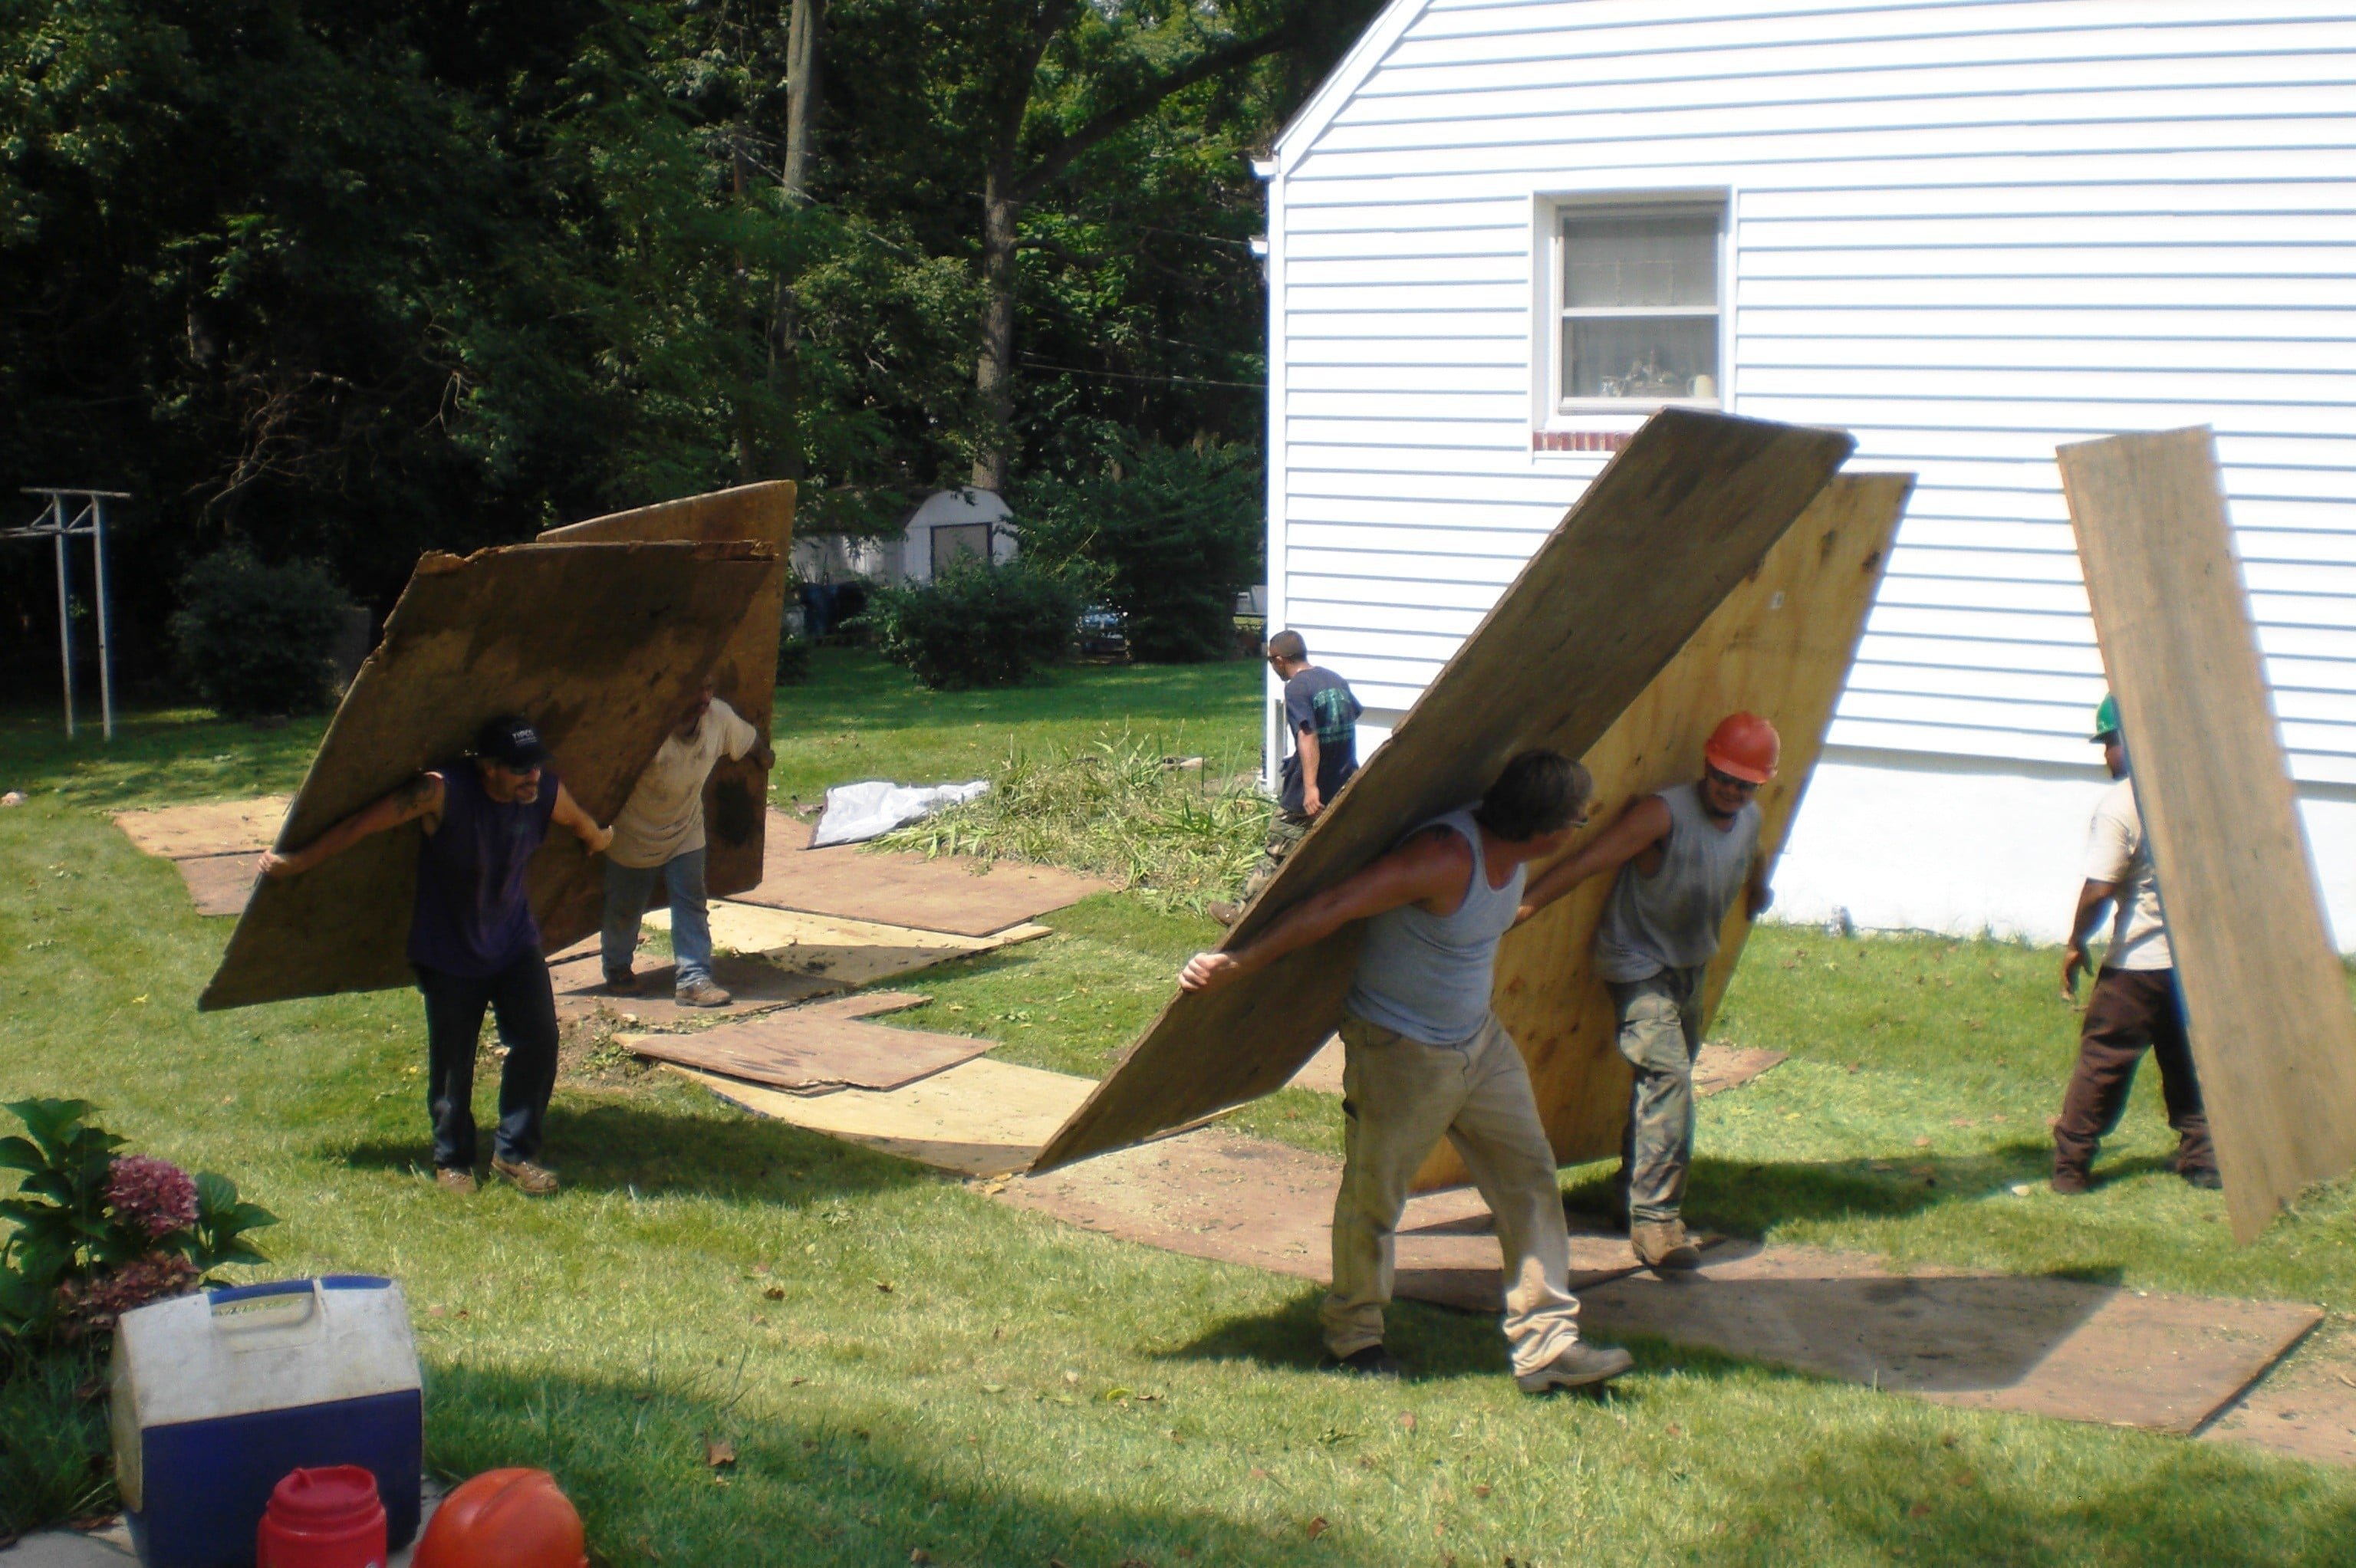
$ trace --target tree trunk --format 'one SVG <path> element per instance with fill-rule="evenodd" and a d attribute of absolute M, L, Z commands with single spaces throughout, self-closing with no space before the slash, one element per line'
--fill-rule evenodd
<path fill-rule="evenodd" d="M 791 0 L 787 51 L 788 118 L 783 186 L 789 199 L 798 202 L 808 199 L 808 176 L 815 121 L 820 95 L 821 36 L 824 23 L 824 0 Z"/>
<path fill-rule="evenodd" d="M 1011 156 L 994 160 L 985 178 L 982 269 L 981 338 L 977 367 L 977 386 L 986 423 L 972 470 L 972 484 L 979 488 L 1003 493 L 1011 462 L 1012 402 L 1012 345 L 1015 319 L 1015 276 L 1019 202 L 1012 194 L 1014 180 Z"/>

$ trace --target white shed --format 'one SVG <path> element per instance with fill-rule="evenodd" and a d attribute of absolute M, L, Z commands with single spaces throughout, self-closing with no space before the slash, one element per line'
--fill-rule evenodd
<path fill-rule="evenodd" d="M 901 574 L 905 580 L 928 583 L 937 572 L 959 559 L 981 559 L 996 564 L 1012 560 L 1018 549 L 1012 510 L 996 492 L 968 487 L 934 493 L 914 509 L 906 524 L 902 546 Z"/>
<path fill-rule="evenodd" d="M 2062 933 L 2102 772 L 2084 737 L 2104 687 L 2052 449 L 2113 432 L 2214 425 L 2244 565 L 2311 839 L 2342 946 L 2356 944 L 2356 21 L 2342 0 L 1824 0 L 1804 8 L 1753 0 L 1394 0 L 1278 143 L 1269 165 L 1270 616 L 1357 687 L 1373 741 L 1408 706 L 1625 434 L 1668 400 L 1855 432 L 1853 468 L 1915 470 L 1921 480 L 1778 883 L 1786 915 L 1965 932 Z"/>

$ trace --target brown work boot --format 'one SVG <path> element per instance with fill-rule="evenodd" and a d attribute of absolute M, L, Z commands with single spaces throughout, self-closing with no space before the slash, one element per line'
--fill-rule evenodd
<path fill-rule="evenodd" d="M 605 987 L 609 994 L 623 996 L 636 996 L 642 990 L 643 981 L 632 969 L 619 972 L 607 972 L 605 976 Z"/>
<path fill-rule="evenodd" d="M 558 1179 L 554 1173 L 528 1160 L 510 1160 L 495 1157 L 490 1163 L 493 1172 L 509 1181 L 522 1192 L 531 1197 L 552 1195 L 558 1189 Z"/>
<path fill-rule="evenodd" d="M 1526 1393 L 1542 1393 L 1557 1388 L 1576 1388 L 1601 1382 L 1626 1372 L 1633 1367 L 1633 1358 L 1624 1349 L 1598 1347 L 1580 1339 L 1544 1366 L 1515 1375 L 1516 1386 Z"/>
<path fill-rule="evenodd" d="M 1235 902 L 1219 901 L 1207 902 L 1205 906 L 1205 912 L 1223 926 L 1232 925 L 1240 913 L 1240 907 Z"/>
<path fill-rule="evenodd" d="M 1639 1264 L 1657 1271 L 1695 1269 L 1701 1262 L 1700 1249 L 1690 1241 L 1680 1218 L 1665 1221 L 1633 1222 L 1630 1232 L 1633 1251 Z"/>
<path fill-rule="evenodd" d="M 439 1189 L 455 1196 L 472 1196 L 477 1189 L 477 1182 L 471 1170 L 462 1168 L 443 1167 L 437 1169 L 435 1179 Z"/>
<path fill-rule="evenodd" d="M 733 999 L 731 993 L 708 979 L 698 979 L 675 988 L 674 1000 L 678 1006 L 703 1008 L 722 1008 L 729 1005 Z"/>
<path fill-rule="evenodd" d="M 2074 1168 L 2057 1167 L 2051 1179 L 2051 1190 L 2058 1194 L 2068 1195 L 2083 1195 L 2091 1191 L 2093 1185 L 2087 1170 Z"/>

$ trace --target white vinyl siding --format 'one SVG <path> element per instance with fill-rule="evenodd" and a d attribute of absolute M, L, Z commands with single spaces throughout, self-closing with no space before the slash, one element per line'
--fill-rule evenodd
<path fill-rule="evenodd" d="M 2052 453 L 2058 443 L 2118 432 L 2211 424 L 2294 771 L 2314 785 L 2356 785 L 2356 19 L 2344 5 L 2204 0 L 1968 0 L 1774 5 L 1735 0 L 1398 0 L 1280 144 L 1271 194 L 1271 613 L 1351 677 L 1370 710 L 1404 710 L 1606 456 L 1531 449 L 1538 429 L 1629 430 L 1636 417 L 1555 405 L 1554 203 L 1728 192 L 1719 303 L 1727 316 L 1719 400 L 1734 413 L 1849 428 L 1859 441 L 1852 469 L 1910 469 L 1921 476 L 1831 738 L 1849 750 L 2085 768 L 2087 721 L 2103 684 Z"/>

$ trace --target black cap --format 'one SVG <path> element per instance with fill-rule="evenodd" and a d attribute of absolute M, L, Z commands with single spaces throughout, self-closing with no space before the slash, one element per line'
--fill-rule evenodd
<path fill-rule="evenodd" d="M 540 766 L 549 755 L 534 725 L 519 715 L 506 715 L 487 720 L 477 732 L 473 753 L 480 759 L 519 772 Z"/>

